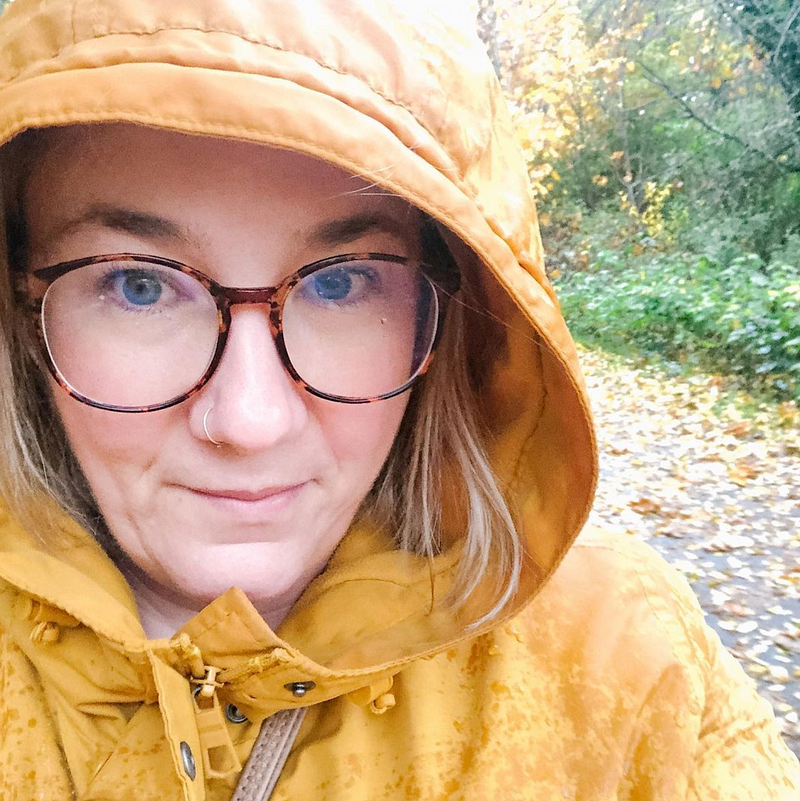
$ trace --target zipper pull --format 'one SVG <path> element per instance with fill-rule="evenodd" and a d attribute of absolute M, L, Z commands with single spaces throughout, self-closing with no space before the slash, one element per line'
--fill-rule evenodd
<path fill-rule="evenodd" d="M 204 679 L 196 680 L 193 695 L 196 721 L 200 742 L 205 775 L 212 778 L 225 778 L 242 770 L 242 766 L 230 736 L 224 713 L 221 707 L 216 691 L 221 685 L 216 679 L 219 669 L 211 666 L 206 666 Z"/>

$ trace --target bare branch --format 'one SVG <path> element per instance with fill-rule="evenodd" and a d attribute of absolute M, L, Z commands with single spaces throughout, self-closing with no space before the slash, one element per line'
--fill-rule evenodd
<path fill-rule="evenodd" d="M 796 0 L 796 1 L 785 21 L 780 37 L 772 56 L 776 61 L 786 39 L 788 32 L 800 13 L 800 0 Z"/>
<path fill-rule="evenodd" d="M 642 70 L 647 80 L 658 86 L 674 101 L 680 105 L 688 116 L 710 132 L 726 140 L 736 144 L 745 150 L 758 154 L 767 160 L 782 172 L 787 172 L 786 166 L 777 161 L 772 154 L 735 135 L 721 129 L 698 114 L 693 107 L 660 76 L 643 62 L 636 60 L 637 64 Z"/>

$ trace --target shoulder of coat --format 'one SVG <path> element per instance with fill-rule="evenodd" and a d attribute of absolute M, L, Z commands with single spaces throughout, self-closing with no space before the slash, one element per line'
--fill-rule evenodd
<path fill-rule="evenodd" d="M 574 560 L 576 570 L 591 571 L 587 576 L 596 575 L 598 587 L 607 590 L 612 587 L 628 586 L 632 593 L 639 595 L 654 607 L 654 611 L 670 608 L 676 614 L 695 616 L 703 614 L 697 598 L 684 575 L 677 566 L 671 564 L 650 545 L 637 537 L 596 527 L 587 527 L 579 536 L 564 561 L 564 565 Z"/>
<path fill-rule="evenodd" d="M 698 600 L 685 577 L 648 544 L 632 536 L 595 528 L 588 528 L 582 532 L 538 596 L 523 610 L 520 620 L 538 626 L 541 620 L 559 620 L 562 633 L 572 630 L 576 639 L 593 636 L 590 632 L 605 631 L 607 637 L 614 631 L 625 637 L 640 640 L 655 648 L 661 646 L 682 664 L 705 662 L 709 632 Z"/>
<path fill-rule="evenodd" d="M 656 584 L 666 591 L 677 592 L 680 596 L 688 592 L 693 599 L 694 595 L 677 567 L 669 563 L 649 544 L 638 537 L 592 526 L 588 526 L 578 537 L 565 558 L 564 564 L 572 560 L 580 563 L 584 568 L 590 564 L 602 571 L 613 571 L 608 577 L 609 581 L 637 577 L 647 585 L 646 590 L 654 589 Z"/>

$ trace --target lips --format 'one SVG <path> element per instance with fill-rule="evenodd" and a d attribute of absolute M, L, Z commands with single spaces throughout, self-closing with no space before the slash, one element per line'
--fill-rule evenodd
<path fill-rule="evenodd" d="M 185 488 L 192 496 L 198 499 L 206 508 L 230 521 L 239 521 L 243 523 L 265 523 L 280 519 L 279 516 L 291 509 L 293 503 L 309 482 L 266 487 L 253 489 L 229 488 Z"/>
<path fill-rule="evenodd" d="M 284 494 L 298 489 L 303 486 L 306 482 L 301 482 L 297 484 L 292 484 L 253 490 L 243 489 L 224 489 L 190 488 L 192 492 L 212 498 L 227 499 L 235 501 L 250 502 L 258 502 Z"/>

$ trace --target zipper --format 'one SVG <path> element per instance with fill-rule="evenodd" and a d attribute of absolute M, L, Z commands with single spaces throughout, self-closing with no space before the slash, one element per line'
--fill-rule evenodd
<path fill-rule="evenodd" d="M 223 685 L 217 680 L 220 669 L 206 665 L 202 679 L 192 679 L 193 689 L 193 702 L 202 755 L 204 769 L 206 777 L 223 779 L 242 770 L 242 766 L 231 738 L 225 715 L 218 698 L 217 689 Z"/>

